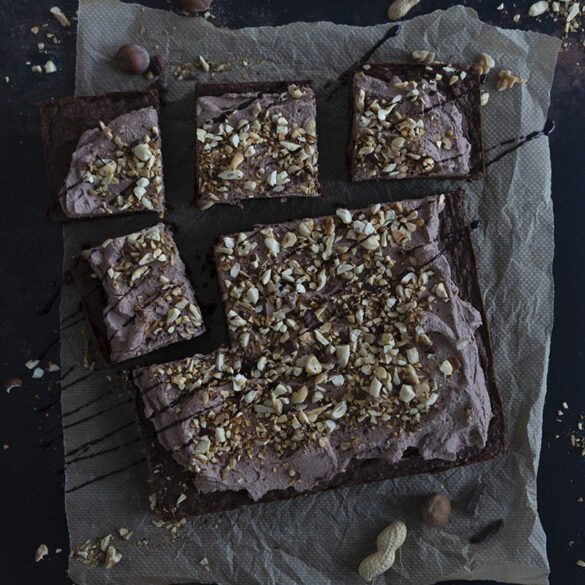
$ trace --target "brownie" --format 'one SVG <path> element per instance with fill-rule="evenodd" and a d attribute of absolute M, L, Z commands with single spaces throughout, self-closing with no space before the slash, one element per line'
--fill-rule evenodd
<path fill-rule="evenodd" d="M 480 69 L 476 64 L 455 65 L 434 63 L 426 64 L 367 63 L 353 68 L 350 86 L 351 125 L 348 148 L 348 158 L 351 181 L 384 180 L 410 178 L 478 178 L 484 175 L 484 165 L 480 95 Z"/>
<path fill-rule="evenodd" d="M 197 139 L 195 156 L 196 202 L 200 208 L 206 209 L 217 203 L 240 204 L 242 200 L 271 197 L 309 197 L 320 196 L 316 126 L 316 103 L 312 80 L 267 82 L 196 84 L 195 90 Z"/>
<path fill-rule="evenodd" d="M 69 275 L 81 295 L 81 307 L 91 326 L 105 361 L 109 364 L 131 359 L 182 340 L 190 339 L 204 332 L 205 328 L 192 285 L 186 275 L 186 269 L 180 257 L 169 227 L 162 223 L 129 235 L 107 240 L 100 246 L 83 251 L 73 262 Z"/>
<path fill-rule="evenodd" d="M 126 379 L 134 391 L 156 499 L 155 508 L 165 520 L 226 510 L 245 504 L 283 500 L 325 490 L 419 473 L 432 473 L 497 457 L 507 451 L 502 404 L 496 386 L 490 340 L 476 272 L 476 263 L 464 208 L 463 191 L 448 195 L 381 205 L 359 211 L 338 210 L 337 216 L 260 226 L 251 232 L 222 238 L 215 251 L 232 346 L 184 360 L 133 370 Z M 238 267 L 229 266 L 234 248 L 238 248 Z M 270 269 L 263 264 L 271 254 Z M 287 281 L 298 291 L 287 291 Z M 313 276 L 308 281 L 300 272 Z"/>
<path fill-rule="evenodd" d="M 94 96 L 70 97 L 42 102 L 41 107 L 41 127 L 51 201 L 48 211 L 49 216 L 57 221 L 154 210 L 161 218 L 164 213 L 164 193 L 160 139 L 158 124 L 159 97 L 157 91 L 124 91 Z"/>

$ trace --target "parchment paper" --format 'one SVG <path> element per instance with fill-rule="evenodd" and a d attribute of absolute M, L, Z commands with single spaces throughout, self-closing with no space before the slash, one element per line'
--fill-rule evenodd
<path fill-rule="evenodd" d="M 69 573 L 77 583 L 140 585 L 198 582 L 245 585 L 358 584 L 357 566 L 362 558 L 375 550 L 376 535 L 391 520 L 404 519 L 410 532 L 393 569 L 375 582 L 427 585 L 446 579 L 490 579 L 530 585 L 547 584 L 545 537 L 536 512 L 536 482 L 553 304 L 552 262 L 553 236 L 548 139 L 539 137 L 490 166 L 485 180 L 464 184 L 469 196 L 469 217 L 482 220 L 474 235 L 482 287 L 494 344 L 497 374 L 507 416 L 510 454 L 498 460 L 429 477 L 414 477 L 316 495 L 283 503 L 247 507 L 228 513 L 200 518 L 177 530 L 178 538 L 164 544 L 171 532 L 152 526 L 146 465 L 142 463 L 67 494 L 66 505 L 72 546 L 112 533 L 125 558 L 110 571 L 71 560 Z M 139 42 L 153 52 L 161 52 L 170 64 L 194 61 L 202 54 L 210 63 L 232 59 L 233 65 L 215 80 L 312 78 L 319 89 L 367 51 L 391 25 L 363 28 L 320 23 L 233 31 L 218 29 L 208 22 L 108 0 L 80 0 L 76 93 L 80 95 L 147 86 L 146 81 L 119 73 L 110 59 L 122 43 Z M 192 205 L 194 127 L 192 82 L 177 80 L 167 71 L 171 102 L 162 112 L 163 155 L 169 212 L 166 219 L 177 226 L 178 247 L 191 273 L 211 333 L 142 358 L 138 363 L 152 363 L 210 350 L 227 339 L 216 286 L 206 258 L 218 235 L 291 218 L 331 213 L 339 202 L 355 208 L 374 202 L 428 194 L 456 187 L 456 182 L 402 181 L 353 185 L 346 181 L 344 154 L 348 120 L 346 87 L 327 101 L 323 90 L 318 93 L 318 126 L 323 200 L 251 201 L 241 209 L 218 205 L 202 213 Z M 493 72 L 486 85 L 492 96 L 483 111 L 488 161 L 501 151 L 500 143 L 544 127 L 559 40 L 536 33 L 503 30 L 481 23 L 473 10 L 456 7 L 404 22 L 398 36 L 387 41 L 371 58 L 380 61 L 409 61 L 412 49 L 433 49 L 442 60 L 476 61 L 481 52 L 493 55 L 499 68 L 508 68 L 528 80 L 528 84 L 497 94 Z M 142 459 L 132 402 L 115 384 L 116 370 L 104 370 L 97 357 L 96 372 L 89 374 L 82 364 L 87 334 L 75 316 L 79 298 L 66 286 L 61 304 L 64 435 L 67 454 L 93 439 L 116 432 L 67 458 L 66 490 Z M 65 263 L 82 247 L 156 223 L 153 216 L 82 221 L 64 226 Z M 419 520 L 421 496 L 436 491 L 447 493 L 455 503 L 451 521 L 444 529 L 428 529 Z M 467 539 L 480 528 L 497 518 L 505 518 L 505 530 L 487 544 L 471 546 Z M 488 484 L 477 519 L 464 513 L 465 502 L 480 477 Z M 135 531 L 130 542 L 116 537 L 119 526 Z M 209 572 L 198 562 L 205 556 L 209 561 Z M 138 539 L 150 539 L 150 546 L 137 546 Z M 254 64 L 243 68 L 242 59 Z"/>

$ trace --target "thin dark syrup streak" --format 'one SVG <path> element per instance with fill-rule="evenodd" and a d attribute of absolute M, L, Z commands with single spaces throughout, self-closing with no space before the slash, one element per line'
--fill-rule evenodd
<path fill-rule="evenodd" d="M 113 394 L 113 389 L 109 389 L 109 390 L 101 394 L 97 397 L 72 410 L 67 412 L 62 415 L 62 418 L 65 418 L 74 414 L 101 400 L 105 397 Z"/>
<path fill-rule="evenodd" d="M 73 381 L 61 386 L 62 391 L 67 389 L 85 380 L 86 380 L 92 376 L 94 372 L 91 372 Z"/>
<path fill-rule="evenodd" d="M 347 83 L 351 71 L 355 66 L 360 65 L 368 61 L 376 50 L 384 44 L 389 39 L 398 35 L 400 31 L 400 25 L 392 25 L 386 32 L 380 40 L 378 41 L 351 66 L 340 74 L 336 80 L 331 80 L 326 83 L 323 89 L 331 88 L 331 90 L 326 97 L 326 101 L 330 100 L 340 87 Z"/>
<path fill-rule="evenodd" d="M 70 465 L 81 461 L 90 459 L 109 453 L 114 452 L 122 448 L 136 443 L 140 441 L 140 437 L 136 437 L 133 439 L 117 445 L 113 447 L 105 449 L 86 455 L 76 457 L 65 462 L 66 463 L 66 467 Z"/>
<path fill-rule="evenodd" d="M 43 316 L 49 313 L 56 301 L 59 297 L 61 290 L 62 284 L 59 284 L 54 290 L 46 301 L 37 306 L 36 311 L 37 316 Z"/>
<path fill-rule="evenodd" d="M 513 152 L 527 143 L 532 141 L 542 136 L 550 136 L 556 127 L 555 122 L 549 118 L 546 122 L 542 130 L 533 132 L 527 135 L 516 138 L 503 141 L 499 144 L 489 148 L 486 152 L 492 151 L 493 149 L 512 144 L 514 145 L 503 151 L 497 155 L 491 160 L 486 163 L 486 167 L 488 167 L 492 164 L 500 160 L 509 154 Z"/>
<path fill-rule="evenodd" d="M 62 426 L 64 430 L 77 426 L 82 423 L 87 422 L 104 414 L 127 404 L 131 402 L 133 398 L 128 398 L 128 399 L 110 406 L 95 413 L 79 420 Z"/>
<path fill-rule="evenodd" d="M 137 419 L 134 419 L 105 434 L 99 437 L 92 439 L 73 449 L 64 455 L 66 458 L 76 454 L 84 452 L 88 449 L 104 441 L 114 435 L 138 423 Z"/>
<path fill-rule="evenodd" d="M 143 463 L 147 460 L 144 457 L 124 467 L 110 472 L 105 474 L 100 475 L 79 485 L 69 489 L 65 490 L 65 493 L 71 493 L 83 488 L 84 487 L 121 473 L 127 470 Z"/>

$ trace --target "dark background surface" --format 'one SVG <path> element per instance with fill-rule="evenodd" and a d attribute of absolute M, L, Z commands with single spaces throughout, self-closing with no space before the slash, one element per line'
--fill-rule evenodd
<path fill-rule="evenodd" d="M 0 162 L 2 185 L 0 200 L 0 268 L 3 278 L 0 290 L 0 383 L 15 376 L 24 380 L 24 386 L 7 394 L 0 387 L 0 477 L 0 509 L 3 527 L 0 531 L 0 583 L 59 585 L 72 582 L 65 575 L 68 540 L 63 505 L 62 447 L 59 441 L 46 448 L 42 443 L 59 435 L 60 413 L 58 399 L 58 374 L 48 374 L 35 381 L 23 363 L 46 352 L 42 364 L 58 360 L 58 302 L 43 316 L 38 309 L 45 307 L 61 282 L 62 231 L 45 217 L 47 192 L 39 129 L 39 101 L 74 93 L 75 26 L 64 28 L 47 12 L 56 0 L 26 1 L 0 0 Z M 556 288 L 555 319 L 539 478 L 539 510 L 547 534 L 552 585 L 574 585 L 585 583 L 585 569 L 577 567 L 576 559 L 585 559 L 585 504 L 577 501 L 585 493 L 585 463 L 578 450 L 571 447 L 568 436 L 575 430 L 580 412 L 585 412 L 584 311 L 584 287 L 585 150 L 582 145 L 585 134 L 585 74 L 580 62 L 585 60 L 582 38 L 577 33 L 559 57 L 550 112 L 558 127 L 550 138 L 553 169 L 553 195 L 556 229 L 556 245 L 554 271 Z M 282 24 L 297 20 L 329 20 L 340 23 L 366 25 L 385 22 L 389 0 L 273 0 L 215 0 L 212 10 L 217 25 L 233 27 Z M 560 33 L 561 26 L 528 18 L 525 13 L 532 2 L 504 2 L 509 12 L 496 10 L 499 0 L 464 2 L 478 10 L 482 19 L 493 24 Z M 408 17 L 458 3 L 423 0 Z M 51 75 L 31 73 L 31 65 L 42 64 L 51 57 L 59 69 Z M 52 553 L 42 563 L 34 564 L 34 552 L 40 543 L 46 543 Z M 76 10 L 77 0 L 59 0 L 58 4 L 70 18 Z M 177 10 L 178 1 L 150 0 L 143 3 Z M 564 400 L 570 406 L 563 416 L 556 414 Z M 46 32 L 57 33 L 59 45 L 46 38 Z M 35 36 L 30 28 L 49 23 Z M 46 53 L 39 53 L 37 42 L 46 42 Z M 513 24 L 512 15 L 523 14 L 519 24 Z"/>

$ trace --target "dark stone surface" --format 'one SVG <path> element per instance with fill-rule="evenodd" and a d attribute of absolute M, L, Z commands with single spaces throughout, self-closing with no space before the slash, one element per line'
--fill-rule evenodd
<path fill-rule="evenodd" d="M 37 358 L 50 347 L 42 363 L 58 360 L 58 320 L 57 303 L 42 316 L 36 309 L 46 307 L 61 281 L 61 229 L 46 218 L 44 212 L 48 198 L 39 130 L 39 101 L 72 94 L 74 82 L 75 27 L 62 28 L 47 10 L 57 3 L 69 17 L 76 10 L 76 0 L 0 1 L 0 115 L 3 191 L 0 201 L 3 285 L 0 290 L 1 382 L 17 375 L 26 383 L 9 394 L 0 389 L 0 445 L 9 444 L 9 450 L 0 449 L 0 491 L 3 525 L 0 538 L 0 581 L 4 583 L 59 585 L 70 582 L 64 572 L 68 547 L 63 504 L 62 448 L 59 441 L 43 449 L 41 443 L 59 436 L 58 374 L 48 374 L 36 381 L 24 366 L 26 359 Z M 585 199 L 581 194 L 585 176 L 585 151 L 582 147 L 585 125 L 582 109 L 585 98 L 585 71 L 580 64 L 585 57 L 580 45 L 560 53 L 550 113 L 558 128 L 551 138 L 556 236 L 555 279 L 556 287 L 555 318 L 539 480 L 540 513 L 548 536 L 553 585 L 574 585 L 585 582 L 585 570 L 576 566 L 576 559 L 585 559 L 585 503 L 577 503 L 578 496 L 585 496 L 585 462 L 571 446 L 567 437 L 576 427 L 578 414 L 585 411 L 585 393 L 582 388 L 585 371 L 585 313 L 582 309 L 585 283 L 580 267 L 585 263 L 585 247 L 582 242 Z M 278 0 L 214 0 L 215 24 L 235 27 L 281 24 L 296 20 L 331 20 L 341 23 L 368 25 L 386 21 L 386 11 L 390 0 L 321 0 Z M 496 10 L 497 2 L 468 1 L 486 22 L 513 27 L 512 15 L 526 13 L 531 1 L 517 1 L 509 14 Z M 455 1 L 422 1 L 408 16 L 454 5 Z M 51 57 L 59 69 L 53 74 L 32 74 L 31 64 L 42 64 Z M 524 17 L 517 26 L 552 33 L 552 26 Z M 41 542 L 48 544 L 51 554 L 40 563 L 34 564 L 34 552 Z M 178 1 L 151 0 L 145 4 L 178 9 Z M 563 400 L 571 407 L 563 417 L 556 416 Z M 34 36 L 29 28 L 45 23 L 50 25 Z M 54 45 L 45 32 L 55 32 L 62 44 Z M 46 54 L 39 54 L 37 42 L 46 42 Z M 57 546 L 64 551 L 55 555 Z"/>

